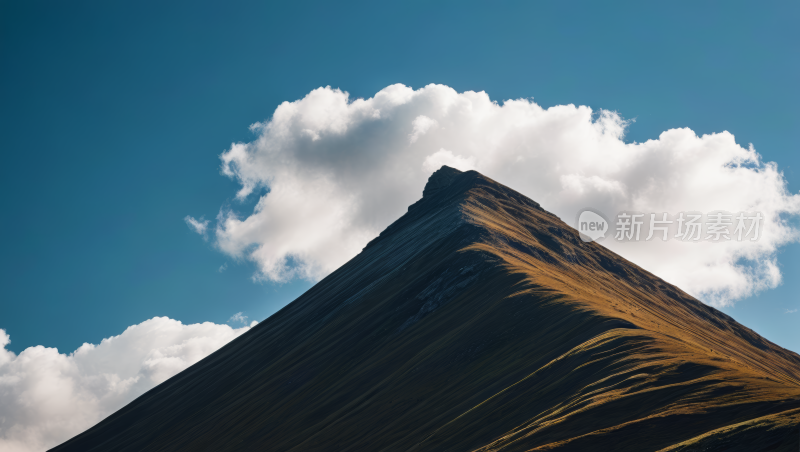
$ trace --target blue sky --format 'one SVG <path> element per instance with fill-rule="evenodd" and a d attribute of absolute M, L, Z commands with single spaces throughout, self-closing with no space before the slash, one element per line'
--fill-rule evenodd
<path fill-rule="evenodd" d="M 328 85 L 365 98 L 396 82 L 418 89 L 430 83 L 443 83 L 459 91 L 485 91 L 495 100 L 532 97 L 542 107 L 572 103 L 611 110 L 634 120 L 626 140 L 644 141 L 674 127 L 688 127 L 700 134 L 729 130 L 744 147 L 751 142 L 766 161 L 777 162 L 794 194 L 800 190 L 800 112 L 800 61 L 798 57 L 800 6 L 797 2 L 614 3 L 532 2 L 368 2 L 347 4 L 293 2 L 286 7 L 265 3 L 227 2 L 224 7 L 200 2 L 95 2 L 30 2 L 0 5 L 0 145 L 4 154 L 0 171 L 3 199 L 0 325 L 10 335 L 12 352 L 42 344 L 68 353 L 85 342 L 96 343 L 156 315 L 188 322 L 224 323 L 237 312 L 261 321 L 312 285 L 303 279 L 281 284 L 251 281 L 254 265 L 232 260 L 185 227 L 185 215 L 213 217 L 223 205 L 245 211 L 253 205 L 233 200 L 239 184 L 221 175 L 219 155 L 234 142 L 253 140 L 248 125 L 268 119 L 280 102 L 298 100 L 315 88 Z M 779 256 L 785 283 L 723 310 L 777 344 L 800 352 L 800 312 L 787 313 L 800 307 L 800 245 L 784 246 Z"/>

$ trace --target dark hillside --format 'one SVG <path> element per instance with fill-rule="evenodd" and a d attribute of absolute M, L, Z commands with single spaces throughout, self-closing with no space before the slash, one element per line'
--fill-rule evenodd
<path fill-rule="evenodd" d="M 432 175 L 421 200 L 350 261 L 285 308 L 207 358 L 145 394 L 97 425 L 53 451 L 126 451 L 221 450 L 324 451 L 433 450 L 438 451 L 623 450 L 798 450 L 800 411 L 800 357 L 769 342 L 723 314 L 597 244 L 581 242 L 576 231 L 526 197 L 478 173 L 444 167 Z"/>

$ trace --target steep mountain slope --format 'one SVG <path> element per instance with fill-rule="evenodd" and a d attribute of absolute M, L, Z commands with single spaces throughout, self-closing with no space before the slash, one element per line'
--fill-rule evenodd
<path fill-rule="evenodd" d="M 319 451 L 437 450 L 468 451 L 587 450 L 797 450 L 800 415 L 800 357 L 769 342 L 722 313 L 707 306 L 597 244 L 581 242 L 577 232 L 524 196 L 478 173 L 443 167 L 431 177 L 420 201 L 349 262 L 273 316 L 202 361 L 145 394 L 93 428 L 58 447 L 55 451 L 224 450 Z"/>

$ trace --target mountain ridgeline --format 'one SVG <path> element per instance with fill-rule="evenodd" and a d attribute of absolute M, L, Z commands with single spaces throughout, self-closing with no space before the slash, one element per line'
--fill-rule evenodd
<path fill-rule="evenodd" d="M 800 438 L 800 356 L 775 345 L 725 315 L 595 243 L 582 243 L 577 232 L 528 198 L 476 172 L 463 172 L 444 166 L 430 177 L 421 199 L 351 260 L 290 304 L 226 346 L 135 400 L 92 428 L 52 450 L 57 451 L 418 451 L 660 451 L 798 450 Z"/>

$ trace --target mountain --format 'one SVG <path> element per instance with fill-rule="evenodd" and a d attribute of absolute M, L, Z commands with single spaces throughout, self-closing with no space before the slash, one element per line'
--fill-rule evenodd
<path fill-rule="evenodd" d="M 474 171 L 462 172 L 445 166 L 431 176 L 420 199 L 357 256 L 268 319 L 208 357 L 155 388 L 85 432 L 52 450 L 57 451 L 455 451 L 604 450 L 627 451 L 798 450 L 800 415 L 800 356 L 773 344 L 727 316 L 597 244 L 581 242 L 578 233 L 534 201 Z"/>

